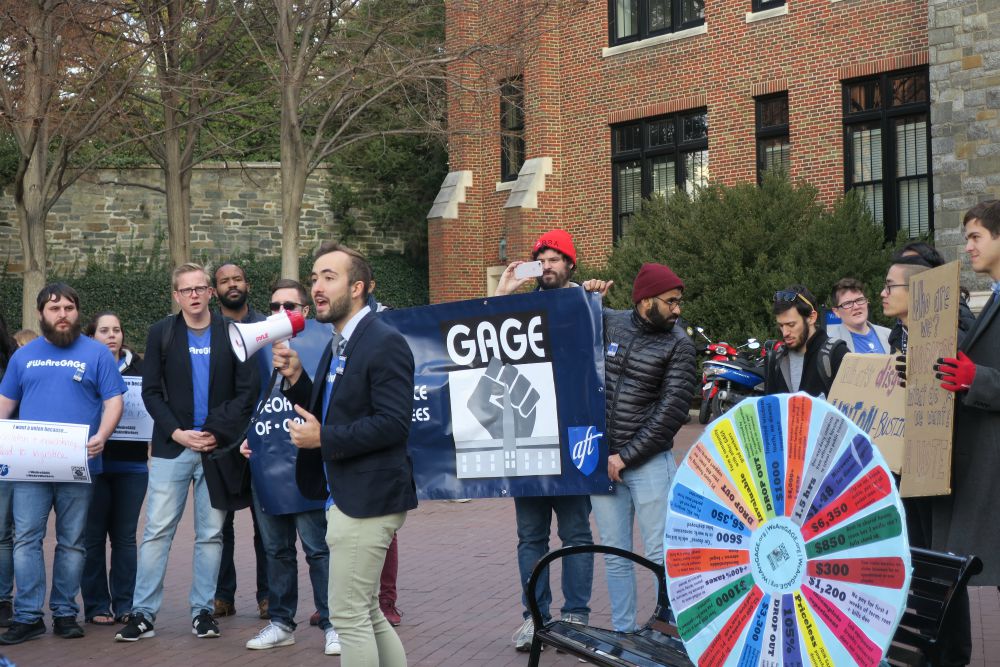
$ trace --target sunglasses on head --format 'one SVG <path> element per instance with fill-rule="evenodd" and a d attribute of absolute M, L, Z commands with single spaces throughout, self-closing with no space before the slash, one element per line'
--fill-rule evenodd
<path fill-rule="evenodd" d="M 294 302 L 286 301 L 282 302 L 270 302 L 269 306 L 272 313 L 273 312 L 279 312 L 282 308 L 287 311 L 292 311 L 298 308 L 303 307 L 303 304 L 299 304 Z"/>
<path fill-rule="evenodd" d="M 793 303 L 797 298 L 800 299 L 814 311 L 816 310 L 813 304 L 800 293 L 792 290 L 783 290 L 775 292 L 774 299 L 777 302 L 784 302 Z"/>

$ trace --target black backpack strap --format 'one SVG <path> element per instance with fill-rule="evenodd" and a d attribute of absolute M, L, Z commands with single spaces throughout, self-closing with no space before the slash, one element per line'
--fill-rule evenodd
<path fill-rule="evenodd" d="M 829 386 L 832 381 L 833 376 L 832 361 L 833 351 L 840 345 L 846 346 L 846 342 L 840 339 L 828 337 L 824 342 L 819 351 L 819 368 L 824 386 Z"/>

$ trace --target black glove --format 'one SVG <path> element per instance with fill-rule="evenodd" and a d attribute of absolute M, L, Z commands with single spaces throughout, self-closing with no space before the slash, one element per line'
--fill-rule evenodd
<path fill-rule="evenodd" d="M 906 355 L 902 353 L 895 356 L 895 360 L 896 362 L 895 369 L 900 381 L 898 386 L 905 387 L 906 385 Z"/>

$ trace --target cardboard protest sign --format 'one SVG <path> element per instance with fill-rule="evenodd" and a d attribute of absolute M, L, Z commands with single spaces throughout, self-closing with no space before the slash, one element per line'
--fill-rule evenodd
<path fill-rule="evenodd" d="M 844 357 L 830 392 L 829 401 L 856 424 L 880 450 L 891 470 L 898 475 L 901 471 L 904 457 L 904 430 L 906 406 L 906 390 L 902 387 L 895 369 L 894 356 L 886 354 L 864 354 L 850 353 Z"/>
<path fill-rule="evenodd" d="M 911 276 L 909 284 L 909 298 L 907 365 L 907 396 L 906 415 L 907 433 L 900 494 L 904 497 L 946 495 L 951 493 L 951 461 L 954 409 L 954 394 L 943 389 L 933 370 L 937 358 L 956 356 L 958 324 L 959 292 L 959 263 L 952 263 Z"/>

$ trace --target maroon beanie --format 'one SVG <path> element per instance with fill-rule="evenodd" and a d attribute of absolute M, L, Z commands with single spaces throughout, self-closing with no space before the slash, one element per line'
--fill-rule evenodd
<path fill-rule="evenodd" d="M 684 284 L 678 276 L 667 266 L 654 263 L 644 263 L 634 281 L 632 296 L 633 303 L 637 303 L 643 299 L 656 296 L 668 291 L 679 288 L 683 290 Z"/>

